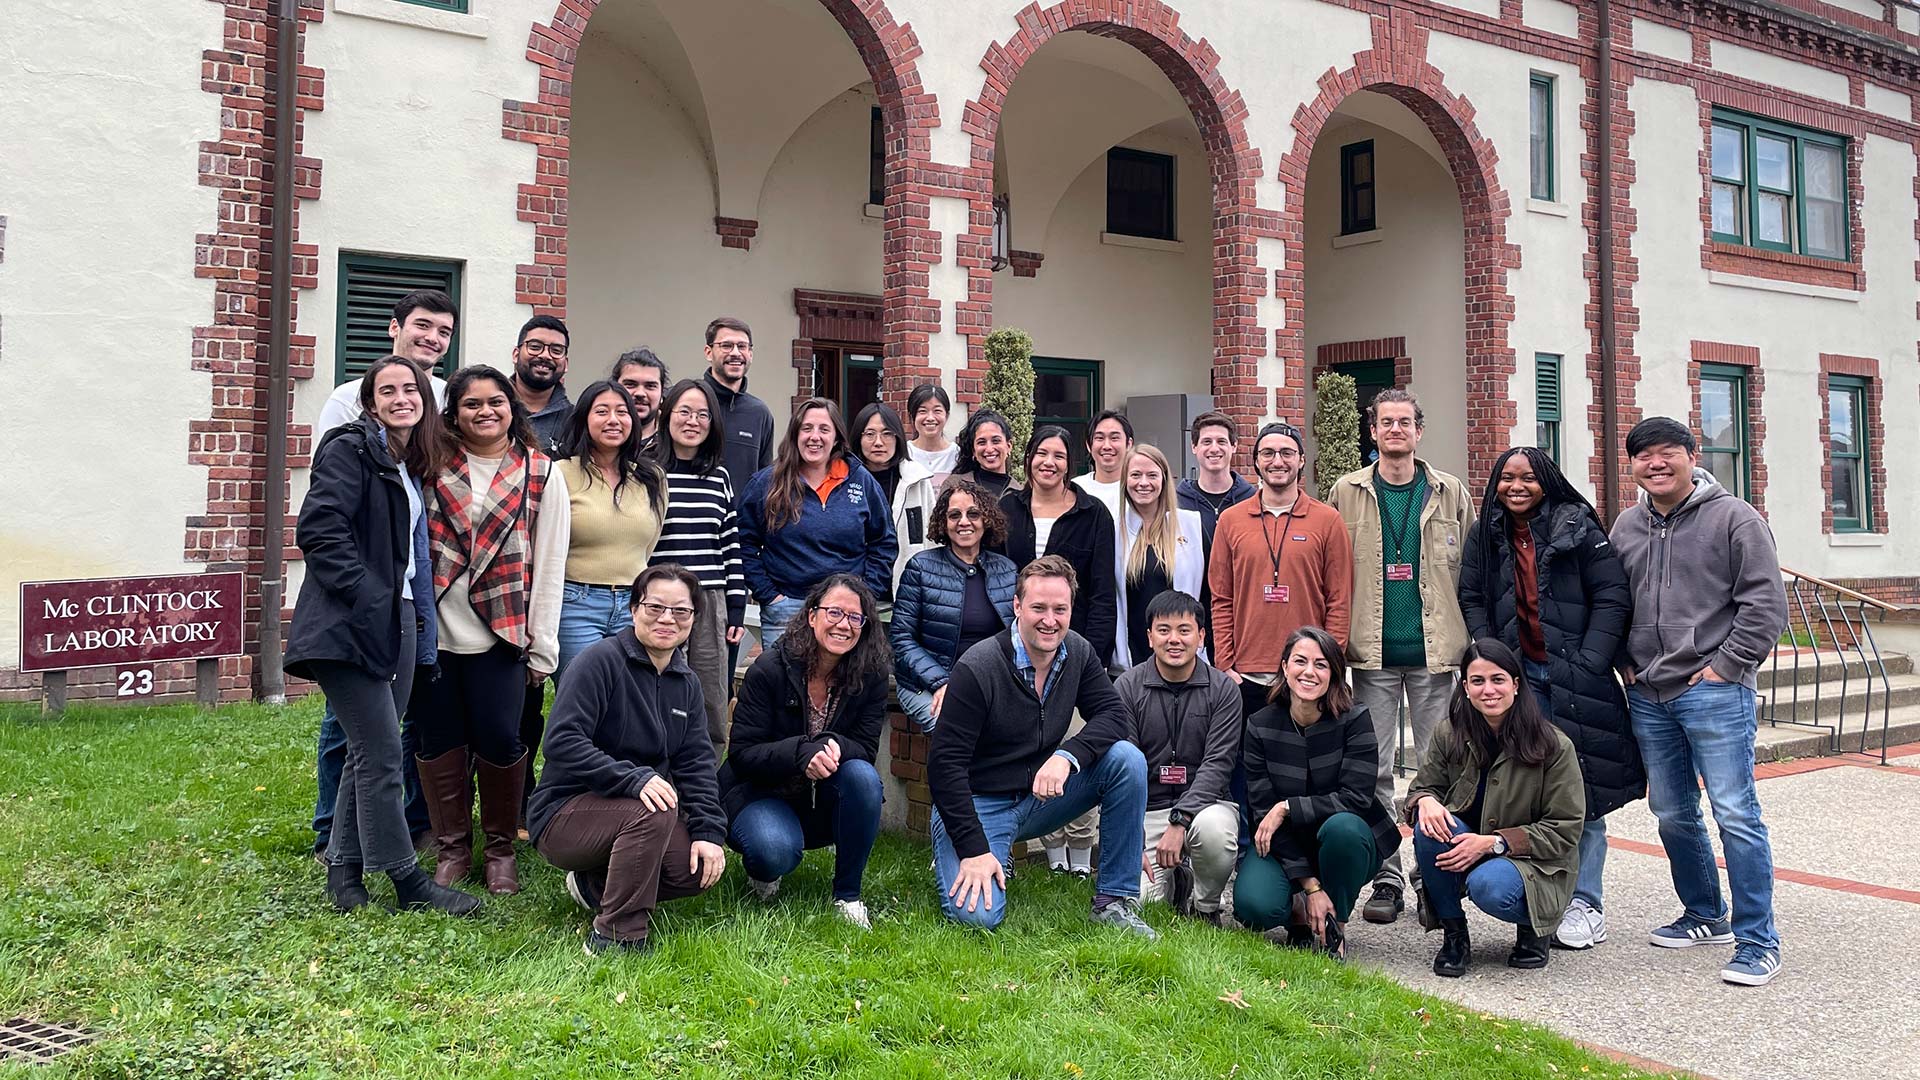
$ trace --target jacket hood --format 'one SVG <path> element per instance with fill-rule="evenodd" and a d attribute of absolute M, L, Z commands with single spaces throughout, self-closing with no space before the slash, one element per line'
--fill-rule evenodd
<path fill-rule="evenodd" d="M 336 440 L 344 440 L 358 443 L 361 449 L 369 452 L 374 467 L 386 471 L 399 471 L 399 466 L 387 449 L 385 431 L 371 416 L 363 415 L 354 420 L 337 426 L 325 433 L 315 447 L 312 456 L 317 459 L 322 449 Z"/>
<path fill-rule="evenodd" d="M 1696 466 L 1692 471 L 1693 490 L 1683 502 L 1670 513 L 1664 516 L 1671 519 L 1707 503 L 1723 497 L 1732 497 L 1732 493 L 1719 484 L 1716 477 L 1707 470 Z M 1659 516 L 1659 512 L 1653 505 L 1649 495 L 1642 490 L 1638 500 L 1649 514 Z"/>
<path fill-rule="evenodd" d="M 902 457 L 896 461 L 894 468 L 898 471 L 900 485 L 905 486 L 925 480 L 930 480 L 934 474 L 931 469 L 909 457 Z"/>

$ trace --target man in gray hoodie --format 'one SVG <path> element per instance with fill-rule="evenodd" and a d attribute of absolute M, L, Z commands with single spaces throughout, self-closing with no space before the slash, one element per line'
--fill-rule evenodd
<path fill-rule="evenodd" d="M 1753 775 L 1757 667 L 1770 656 L 1787 624 L 1787 608 L 1775 544 L 1765 519 L 1698 467 L 1697 441 L 1684 424 L 1655 416 L 1638 423 L 1626 437 L 1626 450 L 1642 499 L 1619 516 L 1609 535 L 1631 578 L 1635 610 L 1621 665 L 1634 732 L 1647 766 L 1650 810 L 1655 814 L 1683 915 L 1649 935 L 1652 945 L 1670 948 L 1735 944 L 1733 958 L 1720 972 L 1728 983 L 1757 986 L 1770 982 L 1780 969 L 1779 945 L 1772 914 L 1773 860 Z M 1732 905 L 1727 908 L 1700 809 L 1696 775 L 1704 779 L 1724 848 Z"/>

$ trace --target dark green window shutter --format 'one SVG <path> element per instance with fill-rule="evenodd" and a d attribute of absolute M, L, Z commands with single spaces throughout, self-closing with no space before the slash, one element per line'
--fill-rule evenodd
<path fill-rule="evenodd" d="M 1561 415 L 1560 357 L 1544 354 L 1536 354 L 1536 389 L 1537 419 L 1542 421 L 1559 422 Z"/>
<path fill-rule="evenodd" d="M 448 293 L 458 311 L 460 307 L 460 265 L 456 263 L 344 252 L 339 257 L 336 372 L 336 385 L 362 375 L 370 365 L 393 351 L 388 332 L 393 306 L 407 293 L 422 289 L 435 289 Z M 458 329 L 436 372 L 443 377 L 449 375 L 458 353 Z"/>

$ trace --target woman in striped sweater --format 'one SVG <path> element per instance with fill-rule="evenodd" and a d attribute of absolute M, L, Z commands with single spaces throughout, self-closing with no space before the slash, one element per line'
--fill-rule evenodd
<path fill-rule="evenodd" d="M 725 745 L 731 681 L 727 669 L 728 645 L 741 641 L 747 597 L 737 536 L 734 490 L 723 462 L 724 428 L 718 421 L 721 411 L 707 382 L 684 379 L 665 392 L 660 409 L 665 437 L 657 441 L 655 450 L 667 474 L 668 508 L 651 564 L 677 563 L 693 573 L 701 582 L 694 625 L 686 646 L 688 662 L 703 687 L 708 732 L 717 753 Z"/>

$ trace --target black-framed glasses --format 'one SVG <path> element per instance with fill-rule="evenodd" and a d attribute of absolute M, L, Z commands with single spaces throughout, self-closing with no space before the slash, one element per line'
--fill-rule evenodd
<path fill-rule="evenodd" d="M 566 344 L 529 339 L 522 342 L 520 348 L 529 356 L 547 355 L 556 358 L 565 358 L 570 347 Z"/>
<path fill-rule="evenodd" d="M 650 621 L 657 621 L 664 615 L 671 615 L 675 623 L 685 625 L 695 617 L 695 607 L 668 606 L 644 600 L 638 607 Z"/>
<path fill-rule="evenodd" d="M 1257 462 L 1269 462 L 1276 459 L 1287 460 L 1293 460 L 1302 457 L 1301 452 L 1296 449 L 1279 449 L 1265 448 L 1257 451 L 1255 457 Z"/>
<path fill-rule="evenodd" d="M 835 625 L 843 623 L 851 629 L 858 630 L 866 623 L 866 616 L 860 612 L 847 610 L 837 607 L 815 607 L 815 611 L 823 615 L 829 625 Z"/>

